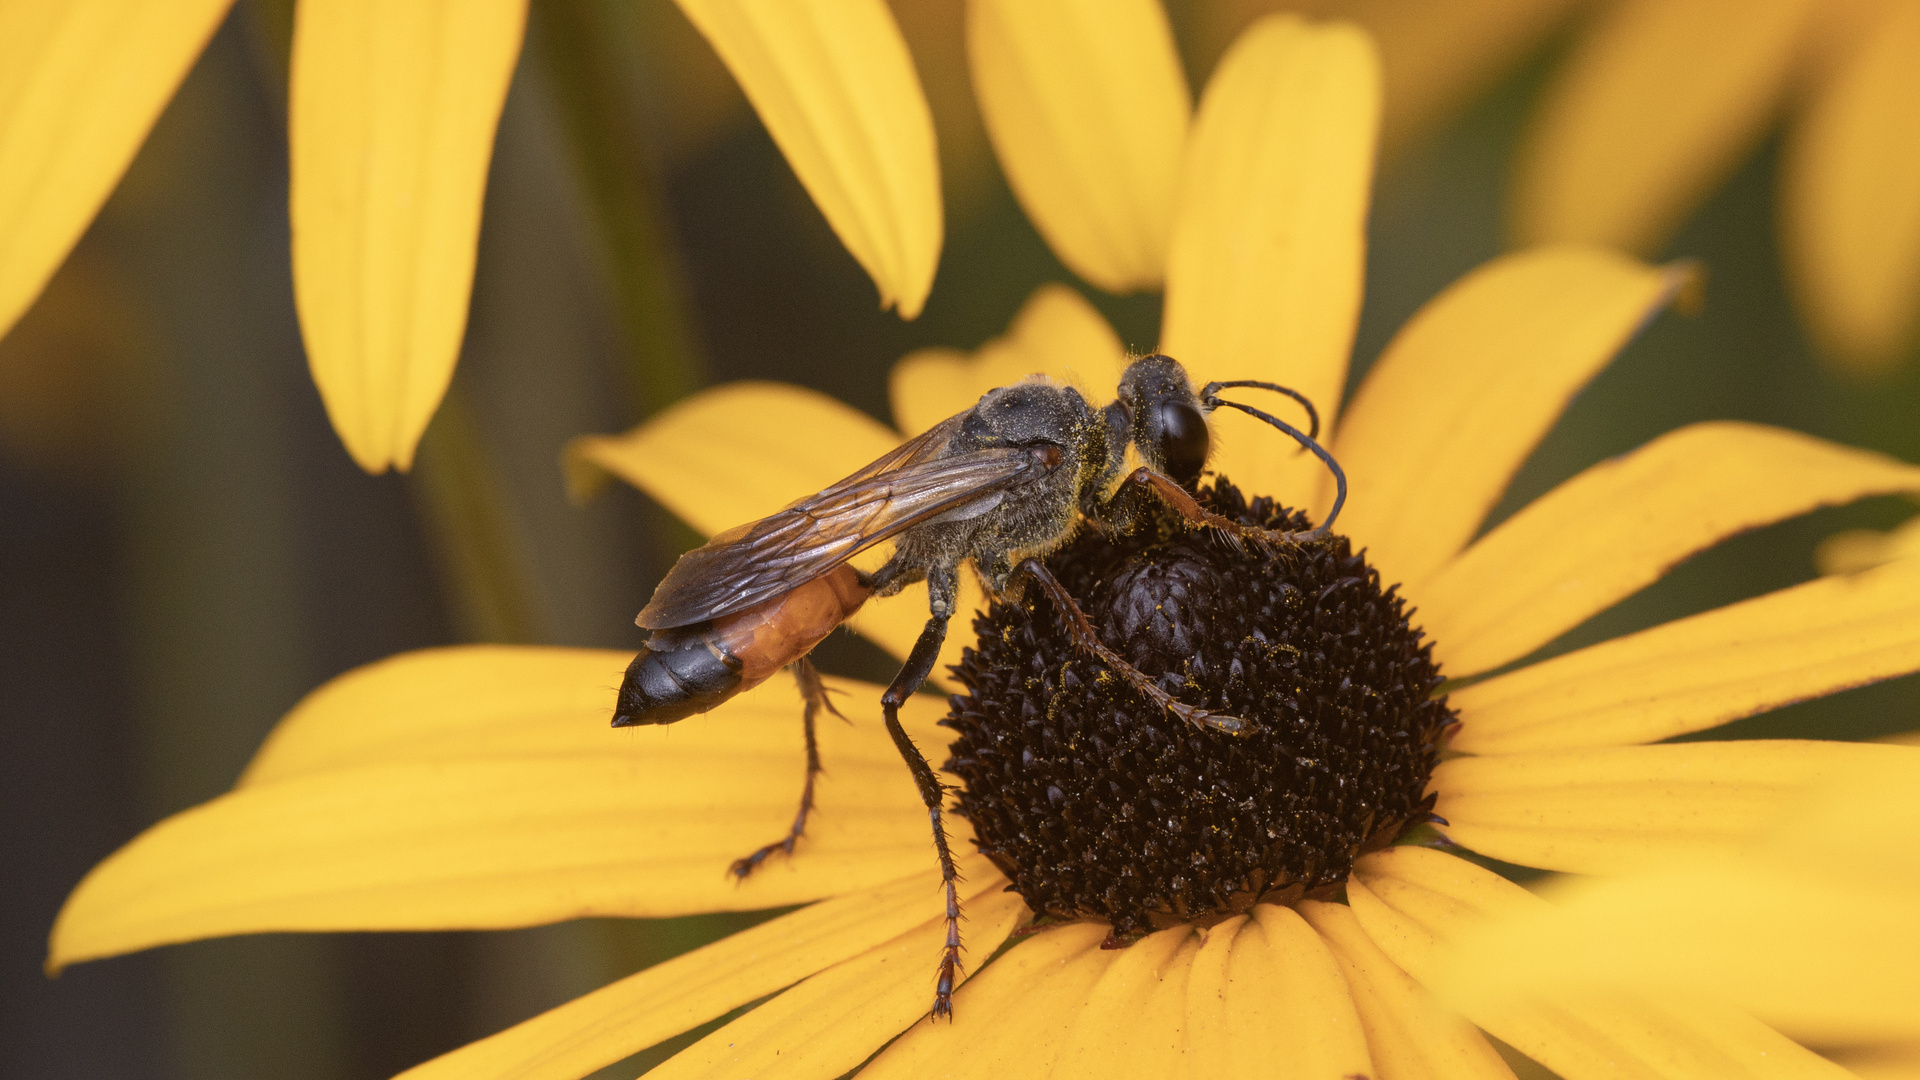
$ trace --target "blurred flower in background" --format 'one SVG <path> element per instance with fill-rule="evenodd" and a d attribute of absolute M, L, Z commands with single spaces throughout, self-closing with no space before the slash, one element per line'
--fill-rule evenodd
<path fill-rule="evenodd" d="M 528 0 L 393 5 L 359 0 L 301 0 L 294 9 L 288 82 L 294 284 L 309 365 L 337 432 L 356 461 L 369 472 L 406 468 L 451 379 L 467 320 L 483 195 L 497 124 L 523 38 Z M 913 318 L 925 300 L 940 249 L 942 221 L 931 119 L 898 29 L 881 1 L 768 3 L 686 0 L 680 5 L 731 67 L 810 194 L 880 289 L 882 304 Z M 90 223 L 233 1 L 58 0 L 0 5 L 0 332 L 11 330 Z M 795 80 L 819 91 L 807 97 L 792 93 Z"/>
<path fill-rule="evenodd" d="M 1616 1075 L 1625 1060 L 1648 1075 L 1831 1074 L 1825 1062 L 1736 1010 L 1720 1006 L 1552 997 L 1550 1008 L 1446 1010 L 1422 986 L 1469 913 L 1525 903 L 1524 889 L 1451 852 L 1404 846 L 1362 858 L 1344 904 L 1268 905 L 1202 932 L 1176 926 L 1118 951 L 1098 948 L 1105 926 L 1051 926 L 983 963 L 1030 915 L 982 858 L 967 867 L 971 968 L 953 1026 L 923 1023 L 941 928 L 920 806 L 870 711 L 878 686 L 842 680 L 856 726 L 826 726 L 820 812 L 796 857 L 735 886 L 725 866 L 781 826 L 800 770 L 793 700 L 778 686 L 756 690 L 677 730 L 606 731 L 610 692 L 626 652 L 482 647 L 403 655 L 325 685 L 284 720 L 232 794 L 163 822 L 103 864 L 76 890 L 53 935 L 54 966 L 190 938 L 256 931 L 512 926 L 589 915 L 657 916 L 820 902 L 616 983 L 421 1067 L 416 1076 L 575 1077 L 774 993 L 670 1060 L 654 1075 L 838 1076 L 876 1056 L 864 1075 L 1168 1075 L 1269 1075 L 1280 1061 L 1332 1075 L 1510 1075 L 1471 1021 L 1570 1079 Z M 1192 119 L 1169 27 L 1153 2 L 1075 4 L 976 3 L 968 27 L 988 131 L 1021 203 L 1068 267 L 1111 290 L 1166 288 L 1162 347 L 1206 376 L 1276 378 L 1313 394 L 1355 485 L 1345 528 L 1413 601 L 1450 675 L 1490 676 L 1452 693 L 1464 724 L 1433 781 L 1447 837 L 1484 855 L 1522 865 L 1602 876 L 1738 850 L 1787 799 L 1848 766 L 1909 751 L 1823 741 L 1647 744 L 1920 667 L 1913 564 L 1789 588 L 1523 667 L 1515 664 L 1729 534 L 1870 494 L 1920 491 L 1920 468 L 1769 427 L 1695 424 L 1580 474 L 1481 535 L 1490 510 L 1567 404 L 1692 277 L 1686 265 L 1659 269 L 1591 248 L 1549 247 L 1490 262 L 1429 302 L 1390 344 L 1347 408 L 1339 407 L 1362 295 L 1364 230 L 1380 89 L 1375 53 L 1353 27 L 1276 19 L 1255 23 L 1220 62 Z M 1007 335 L 974 353 L 919 351 L 892 371 L 893 428 L 799 387 L 744 383 L 702 393 L 627 435 L 575 444 L 576 485 L 604 469 L 631 481 L 709 535 L 820 487 L 999 385 L 1039 369 L 1105 393 L 1127 357 L 1119 336 L 1077 292 L 1056 284 L 1035 292 Z M 1222 422 L 1218 466 L 1251 490 L 1324 506 L 1327 482 L 1268 432 Z M 856 629 L 898 657 L 925 615 L 913 591 L 864 612 Z M 917 740 L 944 745 L 935 700 L 915 699 L 907 719 Z M 1176 148 L 1177 170 L 1148 150 Z"/>

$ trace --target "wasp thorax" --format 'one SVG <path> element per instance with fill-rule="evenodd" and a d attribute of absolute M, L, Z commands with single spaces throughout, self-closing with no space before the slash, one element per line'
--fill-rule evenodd
<path fill-rule="evenodd" d="M 996 604 L 975 622 L 978 641 L 955 670 L 969 693 L 954 697 L 946 724 L 959 732 L 948 768 L 967 783 L 959 804 L 979 842 L 1036 912 L 1109 921 L 1122 936 L 1186 921 L 1207 923 L 1264 901 L 1284 903 L 1337 890 L 1358 855 L 1391 842 L 1432 808 L 1425 789 L 1452 712 L 1431 693 L 1442 680 L 1419 631 L 1409 625 L 1404 604 L 1342 537 L 1276 555 L 1162 522 L 1116 540 L 1088 532 L 1047 559 L 1049 568 L 1082 603 L 1105 643 L 1181 701 L 1251 722 L 1239 737 L 1196 728 L 1152 705 L 1095 659 L 1077 651 L 1038 589 L 1016 604 Z M 1250 505 L 1224 480 L 1200 495 L 1214 512 L 1271 529 L 1305 529 L 1308 523 L 1262 497 Z"/>

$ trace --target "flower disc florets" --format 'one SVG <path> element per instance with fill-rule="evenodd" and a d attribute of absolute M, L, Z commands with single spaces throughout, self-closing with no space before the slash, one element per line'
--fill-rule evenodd
<path fill-rule="evenodd" d="M 978 842 L 1036 912 L 1111 922 L 1117 935 L 1222 918 L 1260 901 L 1286 903 L 1338 889 L 1358 855 L 1390 843 L 1432 809 L 1425 789 L 1453 712 L 1432 693 L 1442 679 L 1403 602 L 1342 536 L 1275 553 L 1228 543 L 1216 531 L 1192 531 L 1168 514 L 1150 514 L 1138 529 L 1114 538 L 1089 530 L 1045 560 L 1112 648 L 1180 701 L 1250 722 L 1241 736 L 1199 729 L 1155 706 L 1094 658 L 1076 649 L 1039 588 L 975 618 L 977 641 L 954 671 L 969 693 L 953 697 L 946 725 L 959 731 L 947 769 L 966 781 L 958 808 L 974 825 Z M 1271 529 L 1306 529 L 1306 519 L 1261 497 L 1250 504 L 1224 479 L 1200 492 L 1201 503 L 1218 514 Z"/>

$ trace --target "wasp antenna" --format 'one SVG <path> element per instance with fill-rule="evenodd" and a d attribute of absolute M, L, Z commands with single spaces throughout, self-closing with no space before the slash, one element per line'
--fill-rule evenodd
<path fill-rule="evenodd" d="M 1203 402 L 1211 407 L 1226 406 L 1240 410 L 1275 427 L 1290 436 L 1321 460 L 1334 476 L 1337 486 L 1336 499 L 1325 521 L 1311 532 L 1323 536 L 1330 530 L 1342 510 L 1347 493 L 1347 481 L 1343 470 L 1333 456 L 1318 443 L 1314 437 L 1301 431 L 1271 415 L 1253 407 L 1237 402 L 1219 398 L 1211 393 L 1203 395 Z M 1233 384 L 1219 384 L 1227 387 Z"/>
<path fill-rule="evenodd" d="M 1297 391 L 1274 383 L 1255 380 L 1233 380 L 1208 383 L 1199 393 L 1204 403 L 1218 402 L 1216 396 L 1219 390 L 1229 388 L 1258 388 L 1281 394 L 1294 400 L 1306 410 L 1310 423 L 1308 439 L 1317 439 L 1320 423 L 1317 410 L 1309 398 Z"/>

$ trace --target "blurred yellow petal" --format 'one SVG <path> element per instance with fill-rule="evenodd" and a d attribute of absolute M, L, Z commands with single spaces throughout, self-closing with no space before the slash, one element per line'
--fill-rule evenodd
<path fill-rule="evenodd" d="M 1589 468 L 1515 514 L 1427 580 L 1409 588 L 1440 660 L 1454 678 L 1485 671 L 1523 656 L 1662 576 L 1673 564 L 1733 534 L 1825 506 L 1849 502 L 1868 495 L 1920 490 L 1920 469 L 1879 454 L 1844 447 L 1788 431 L 1743 423 L 1699 423 L 1667 434 L 1626 455 Z"/>
<path fill-rule="evenodd" d="M 1829 537 L 1816 548 L 1814 561 L 1822 574 L 1848 574 L 1859 573 L 1897 560 L 1920 556 L 1920 515 L 1891 530 L 1848 530 Z"/>
<path fill-rule="evenodd" d="M 1550 85 L 1518 157 L 1513 211 L 1516 239 L 1523 244 L 1562 240 L 1618 247 L 1641 253 L 1654 252 L 1758 143 L 1787 89 L 1811 0 L 1623 0 L 1604 11 Z"/>
<path fill-rule="evenodd" d="M 1191 1074 L 1203 1077 L 1271 1077 L 1308 1079 L 1372 1075 L 1365 1034 L 1339 965 L 1320 936 L 1291 908 L 1262 904 L 1233 936 L 1223 978 L 1214 1000 L 1195 1002 L 1190 991 Z"/>
<path fill-rule="evenodd" d="M 866 1080 L 919 1079 L 936 1076 L 949 1080 L 1005 1080 L 1048 1075 L 1078 1011 L 1120 952 L 1099 947 L 1111 928 L 1103 924 L 1074 923 L 1039 932 L 1007 952 L 954 996 L 955 1022 L 921 1020 L 875 1058 L 859 1075 Z"/>
<path fill-rule="evenodd" d="M 1075 1019 L 1052 1075 L 1056 1077 L 1172 1077 L 1185 1075 L 1188 1048 L 1185 1025 L 1187 978 L 1203 939 L 1188 925 L 1153 933 L 1122 951 L 1091 991 L 1087 1001 Z"/>
<path fill-rule="evenodd" d="M 975 0 L 967 5 L 967 46 L 977 101 L 1007 179 L 1028 216 L 1064 264 L 1087 281 L 1109 292 L 1128 292 L 1160 286 L 1191 103 L 1169 22 L 1158 0 Z"/>
<path fill-rule="evenodd" d="M 1464 723 L 1449 746 L 1471 754 L 1500 754 L 1654 742 L 1806 699 L 1920 670 L 1920 559 L 1911 559 L 1854 576 L 1827 578 L 1670 623 L 1536 664 L 1449 694 Z"/>
<path fill-rule="evenodd" d="M 1683 859 L 1715 855 L 1749 844 L 1780 817 L 1785 806 L 1840 771 L 1877 758 L 1920 752 L 1904 746 L 1798 740 L 1687 743 L 1451 759 L 1436 767 L 1430 786 L 1440 794 L 1434 812 L 1450 823 L 1442 829 L 1450 838 L 1482 854 L 1517 864 L 1578 873 L 1618 873 Z"/>
<path fill-rule="evenodd" d="M 927 920 L 926 898 L 938 889 L 938 870 L 917 873 L 876 889 L 837 896 L 735 934 L 632 975 L 505 1030 L 423 1064 L 404 1074 L 410 1080 L 497 1077 L 519 1080 L 573 1080 L 864 952 L 883 947 L 898 934 L 909 934 Z M 1005 881 L 982 856 L 963 860 L 963 897 L 971 911 L 988 918 L 997 909 L 999 895 L 988 895 Z"/>
<path fill-rule="evenodd" d="M 1312 25 L 1290 17 L 1271 17 L 1250 27 L 1225 57 L 1206 88 L 1187 150 L 1168 263 L 1162 348 L 1201 380 L 1264 379 L 1282 383 L 1308 396 L 1328 420 L 1337 415 L 1362 295 L 1366 220 L 1380 102 L 1379 62 L 1366 35 L 1348 24 Z M 1294 443 L 1249 417 L 1215 423 L 1221 437 L 1215 465 L 1248 490 L 1303 506 L 1321 489 L 1322 467 Z"/>
<path fill-rule="evenodd" d="M 159 114 L 229 8 L 231 0 L 31 0 L 0 5 L 0 336 L 4 336 L 32 303 L 113 190 Z"/>
<path fill-rule="evenodd" d="M 670 727 L 605 730 L 606 748 L 592 754 L 378 761 L 249 786 L 163 821 L 96 867 L 73 893 L 54 930 L 53 954 L 59 964 L 205 936 L 273 930 L 475 928 L 528 925 L 590 915 L 658 916 L 771 907 L 874 886 L 919 871 L 931 860 L 926 813 L 892 744 L 875 715 L 880 687 L 856 685 L 842 707 L 855 722 L 822 724 L 819 806 L 795 859 L 781 860 L 738 885 L 725 872 L 728 861 L 780 835 L 791 819 L 805 768 L 794 691 L 770 682 L 701 717 Z M 933 724 L 945 708 L 932 698 L 916 697 L 904 709 L 912 735 L 938 759 L 947 736 Z M 971 842 L 966 823 L 957 818 L 948 825 L 958 846 Z M 601 727 L 603 710 L 575 722 Z"/>
<path fill-rule="evenodd" d="M 1886 4 L 1886 18 L 1863 38 L 1863 45 L 1815 95 L 1787 143 L 1783 164 L 1783 234 L 1796 297 L 1815 338 L 1839 365 L 1859 373 L 1883 372 L 1906 355 L 1920 333 L 1920 140 L 1913 136 L 1920 128 L 1920 4 Z"/>
<path fill-rule="evenodd" d="M 1527 1003 L 1465 1010 L 1469 1020 L 1569 1080 L 1591 1077 L 1641 1077 L 1683 1080 L 1710 1077 L 1838 1079 L 1844 1075 L 1834 1066 L 1744 1014 L 1730 1008 L 1677 1002 L 1635 993 L 1609 995 L 1546 993 Z M 1359 859 L 1347 890 L 1354 914 L 1369 936 L 1395 963 L 1429 986 L 1440 971 L 1440 950 L 1490 918 L 1526 915 L 1545 903 L 1512 883 L 1465 860 L 1424 848 L 1398 847 Z"/>
<path fill-rule="evenodd" d="M 1472 271 L 1423 307 L 1389 344 L 1342 417 L 1335 452 L 1355 492 L 1339 523 L 1390 581 L 1419 581 L 1465 546 L 1520 466 L 1576 393 L 1695 275 L 1685 266 L 1654 268 L 1605 250 L 1554 246 L 1505 257 Z"/>
<path fill-rule="evenodd" d="M 1512 1080 L 1512 1071 L 1479 1031 L 1439 1003 L 1378 948 L 1347 906 L 1308 900 L 1299 905 L 1300 914 L 1325 938 L 1345 977 L 1366 1032 L 1370 1054 L 1380 1080 Z"/>
<path fill-rule="evenodd" d="M 943 915 L 895 939 L 831 967 L 715 1031 L 647 1074 L 654 1080 L 735 1080 L 741 1076 L 761 1080 L 831 1080 L 849 1073 L 929 1011 L 933 995 L 931 983 L 947 930 Z M 967 904 L 963 954 L 968 970 L 982 966 L 1028 912 L 1019 895 L 993 890 Z M 1005 885 L 1003 876 L 989 874 L 995 885 Z"/>
<path fill-rule="evenodd" d="M 931 113 L 900 30 L 883 0 L 678 0 L 680 8 L 705 36 L 733 74 L 792 168 L 845 246 L 877 284 L 882 308 L 896 307 L 903 318 L 917 318 L 930 291 L 941 247 L 943 228 L 939 172 Z"/>
<path fill-rule="evenodd" d="M 1127 350 L 1100 312 L 1074 290 L 1061 284 L 1044 284 L 1023 305 L 1004 336 L 989 341 L 971 356 L 954 349 L 930 348 L 913 352 L 894 365 L 888 381 L 893 418 L 904 435 L 916 435 L 953 415 L 972 407 L 986 391 L 1016 383 L 1035 373 L 1044 374 L 1077 387 L 1098 405 L 1111 400 L 1127 361 Z"/>
<path fill-rule="evenodd" d="M 1557 881 L 1543 891 L 1554 905 L 1516 914 L 1464 936 L 1441 976 L 1444 990 L 1462 999 L 1487 1000 L 1516 989 L 1641 986 L 1712 995 L 1750 1009 L 1807 1041 L 1821 1044 L 1920 1037 L 1920 921 L 1920 850 L 1910 841 L 1920 827 L 1920 749 L 1903 746 L 1838 771 L 1788 811 L 1781 827 L 1738 855 L 1625 878 Z"/>
<path fill-rule="evenodd" d="M 1496 1002 L 1522 991 L 1651 988 L 1666 993 L 1706 994 L 1736 1003 L 1779 1025 L 1800 1040 L 1821 1044 L 1920 1036 L 1920 924 L 1914 917 L 1920 894 L 1870 890 L 1779 866 L 1714 862 L 1655 874 L 1575 883 L 1548 893 L 1555 904 L 1463 937 L 1458 949 L 1449 951 L 1443 986 L 1463 1002 Z"/>
<path fill-rule="evenodd" d="M 389 4 L 366 0 L 302 0 L 297 7 L 290 80 L 291 222 L 295 294 L 311 370 L 334 426 L 354 459 L 369 472 L 409 468 L 417 445 L 452 376 L 464 334 L 486 181 L 495 132 L 524 32 L 526 0 Z"/>

